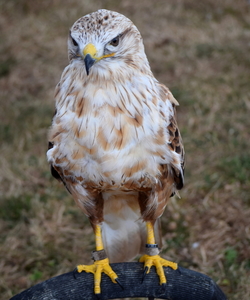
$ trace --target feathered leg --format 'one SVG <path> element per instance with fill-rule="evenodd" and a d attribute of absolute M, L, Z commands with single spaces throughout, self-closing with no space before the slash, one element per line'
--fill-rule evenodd
<path fill-rule="evenodd" d="M 94 274 L 94 293 L 96 294 L 100 294 L 101 292 L 101 273 L 104 273 L 110 277 L 113 283 L 117 283 L 121 286 L 120 282 L 118 281 L 118 277 L 116 273 L 114 272 L 110 266 L 109 261 L 106 254 L 104 249 L 103 244 L 101 233 L 101 225 L 97 223 L 94 227 L 95 235 L 96 249 L 93 253 L 94 264 L 90 265 L 79 265 L 77 266 L 77 270 L 79 273 L 83 271 Z"/>
<path fill-rule="evenodd" d="M 144 275 L 143 279 L 150 271 L 150 267 L 154 266 L 156 267 L 156 271 L 159 277 L 160 283 L 160 285 L 165 284 L 167 282 L 163 267 L 170 267 L 175 270 L 178 268 L 177 264 L 173 262 L 165 260 L 158 255 L 159 253 L 158 245 L 156 243 L 155 245 L 154 228 L 152 222 L 148 221 L 147 223 L 146 221 L 147 231 L 147 235 L 146 254 L 141 257 L 139 261 L 144 263 L 144 269 L 145 267 Z"/>

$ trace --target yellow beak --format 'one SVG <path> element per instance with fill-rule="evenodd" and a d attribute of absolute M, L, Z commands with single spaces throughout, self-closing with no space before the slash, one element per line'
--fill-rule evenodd
<path fill-rule="evenodd" d="M 97 51 L 96 47 L 92 44 L 91 43 L 87 44 L 83 50 L 83 54 L 85 58 L 88 54 L 94 59 L 97 59 Z"/>
<path fill-rule="evenodd" d="M 89 71 L 91 67 L 92 67 L 95 62 L 100 60 L 103 58 L 110 57 L 115 55 L 115 53 L 112 53 L 108 54 L 98 57 L 97 54 L 97 50 L 95 46 L 91 43 L 88 43 L 83 50 L 83 55 L 85 63 L 85 67 L 86 69 L 87 75 L 89 75 Z"/>
<path fill-rule="evenodd" d="M 90 69 L 93 65 L 97 59 L 96 57 L 97 53 L 96 47 L 93 44 L 89 43 L 91 44 L 87 44 L 83 50 L 83 53 L 85 65 L 87 75 L 89 75 L 89 71 Z"/>

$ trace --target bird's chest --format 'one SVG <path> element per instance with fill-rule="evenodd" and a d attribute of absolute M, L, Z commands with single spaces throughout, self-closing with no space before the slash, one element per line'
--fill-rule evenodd
<path fill-rule="evenodd" d="M 52 155 L 55 162 L 64 173 L 79 178 L 87 182 L 103 183 L 104 182 L 118 186 L 132 180 L 138 181 L 142 180 L 146 177 L 156 177 L 159 172 L 159 166 L 164 155 L 166 156 L 166 135 L 162 129 L 162 125 L 155 117 L 154 111 L 150 112 L 148 108 L 142 108 L 141 111 L 134 115 L 128 113 L 117 106 L 106 105 L 100 109 L 92 109 L 88 114 L 78 117 L 75 112 L 70 112 L 66 113 L 55 121 L 62 130 L 56 137 L 54 141 L 54 149 Z M 51 131 L 57 131 L 55 126 Z"/>

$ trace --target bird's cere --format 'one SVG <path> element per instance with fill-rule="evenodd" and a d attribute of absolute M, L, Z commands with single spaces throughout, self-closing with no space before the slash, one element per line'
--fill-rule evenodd
<path fill-rule="evenodd" d="M 96 59 L 98 59 L 97 54 L 97 50 L 95 46 L 91 43 L 87 44 L 83 50 L 83 54 L 85 58 L 88 54 L 93 58 Z"/>
<path fill-rule="evenodd" d="M 107 57 L 111 57 L 115 55 L 115 53 L 112 53 L 108 54 L 98 57 L 97 52 L 97 50 L 95 46 L 91 43 L 87 44 L 83 50 L 83 54 L 85 58 L 88 54 L 92 57 L 90 58 L 92 58 L 99 61 L 100 60 Z"/>
<path fill-rule="evenodd" d="M 90 43 L 86 45 L 83 50 L 83 57 L 84 57 L 86 72 L 88 76 L 89 74 L 90 68 L 93 66 L 95 62 L 100 60 L 104 58 L 114 56 L 115 53 L 112 53 L 101 56 L 98 57 L 97 52 L 98 52 L 94 44 Z"/>

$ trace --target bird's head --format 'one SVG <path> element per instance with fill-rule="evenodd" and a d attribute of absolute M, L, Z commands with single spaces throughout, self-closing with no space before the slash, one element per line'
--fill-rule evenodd
<path fill-rule="evenodd" d="M 126 17 L 115 12 L 102 9 L 85 16 L 75 22 L 70 30 L 68 42 L 68 48 L 69 60 L 80 62 L 85 67 L 87 75 L 96 70 L 99 72 L 106 70 L 111 70 L 115 68 L 123 68 L 123 64 L 130 65 L 132 68 L 138 66 L 138 59 L 142 60 L 142 63 L 148 64 L 143 45 L 141 36 L 135 25 Z"/>

